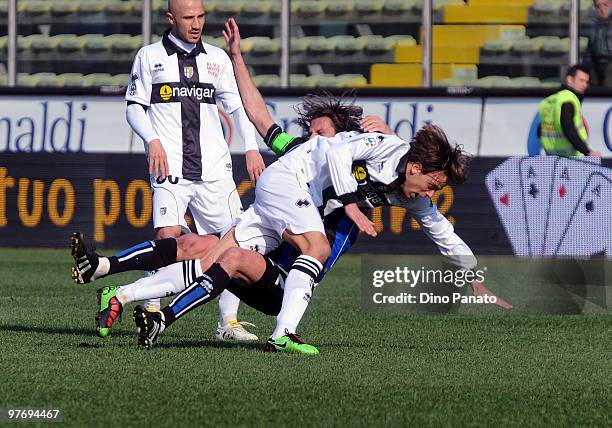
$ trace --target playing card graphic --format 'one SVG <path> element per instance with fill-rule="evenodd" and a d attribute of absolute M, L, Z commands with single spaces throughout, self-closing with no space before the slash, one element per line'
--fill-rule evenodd
<path fill-rule="evenodd" d="M 599 166 L 591 160 L 586 161 L 578 158 L 556 158 L 550 198 L 549 211 L 545 225 L 544 244 L 543 256 L 553 256 L 563 233 L 575 208 L 582 191 L 590 175 L 595 171 L 600 171 L 605 174 L 608 169 Z"/>
<path fill-rule="evenodd" d="M 515 254 L 521 256 L 529 256 L 530 252 L 528 242 L 524 207 L 519 176 L 519 165 L 522 159 L 519 157 L 511 157 L 486 176 L 485 182 L 506 233 L 511 243 Z"/>
<path fill-rule="evenodd" d="M 612 175 L 599 172 L 593 172 L 587 182 L 570 217 L 568 226 L 564 229 L 559 243 L 554 252 L 556 256 L 576 256 L 588 258 L 597 255 L 605 255 L 612 259 L 612 227 L 610 223 L 610 215 L 612 208 Z"/>
<path fill-rule="evenodd" d="M 524 202 L 527 233 L 527 237 L 530 251 L 529 256 L 540 256 L 543 252 L 544 239 L 546 228 L 546 223 L 549 212 L 549 205 L 551 193 L 552 180 L 551 180 L 556 162 L 559 158 L 553 158 L 546 156 L 534 156 L 521 159 L 519 166 L 520 180 L 523 202 Z"/>

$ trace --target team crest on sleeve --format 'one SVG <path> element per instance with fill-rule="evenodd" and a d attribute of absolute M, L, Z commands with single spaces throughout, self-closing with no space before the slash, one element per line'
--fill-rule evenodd
<path fill-rule="evenodd" d="M 137 73 L 133 73 L 131 76 L 129 88 L 129 92 L 131 96 L 135 95 L 136 91 L 136 83 L 139 78 L 138 74 Z"/>
<path fill-rule="evenodd" d="M 373 148 L 377 146 L 379 142 L 379 141 L 377 138 L 373 137 L 366 137 L 364 141 L 365 145 L 369 148 Z"/>
<path fill-rule="evenodd" d="M 183 73 L 186 78 L 189 79 L 193 76 L 194 72 L 194 68 L 191 66 L 185 66 L 183 69 Z"/>

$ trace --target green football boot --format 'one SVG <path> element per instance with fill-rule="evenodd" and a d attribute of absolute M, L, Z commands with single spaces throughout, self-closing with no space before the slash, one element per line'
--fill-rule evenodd
<path fill-rule="evenodd" d="M 95 316 L 97 329 L 99 337 L 107 337 L 115 321 L 120 318 L 123 311 L 123 306 L 116 296 L 116 292 L 119 287 L 106 286 L 97 291 L 100 310 Z"/>
<path fill-rule="evenodd" d="M 281 352 L 296 353 L 308 355 L 318 355 L 319 351 L 315 346 L 305 343 L 300 337 L 300 336 L 294 333 L 289 333 L 277 339 L 269 338 L 265 346 L 265 352 Z"/>

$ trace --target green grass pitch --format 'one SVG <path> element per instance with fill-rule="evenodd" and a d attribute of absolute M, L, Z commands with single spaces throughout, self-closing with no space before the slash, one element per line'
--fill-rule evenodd
<path fill-rule="evenodd" d="M 319 347 L 321 355 L 314 357 L 262 353 L 260 348 L 275 321 L 242 305 L 240 318 L 256 323 L 260 344 L 229 344 L 214 340 L 217 304 L 209 304 L 178 322 L 161 337 L 156 348 L 147 350 L 137 348 L 130 307 L 110 338 L 101 339 L 94 336 L 95 284 L 76 286 L 70 281 L 68 250 L 0 250 L 0 408 L 33 407 L 62 409 L 66 426 L 442 426 L 609 426 L 612 416 L 612 336 L 610 316 L 442 315 L 367 315 L 360 307 L 359 258 L 350 256 L 341 261 L 318 290 L 301 326 L 305 339 Z M 137 278 L 139 274 L 126 274 L 103 280 L 98 284 L 122 284 Z"/>

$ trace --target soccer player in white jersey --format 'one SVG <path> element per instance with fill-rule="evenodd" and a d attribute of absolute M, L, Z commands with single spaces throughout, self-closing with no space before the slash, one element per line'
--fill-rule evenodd
<path fill-rule="evenodd" d="M 232 162 L 228 146 L 224 138 L 216 102 L 220 101 L 225 111 L 230 115 L 245 143 L 247 166 L 250 177 L 254 181 L 265 167 L 256 142 L 254 130 L 244 111 L 228 56 L 223 50 L 203 42 L 201 38 L 205 19 L 204 2 L 200 0 L 169 0 L 167 17 L 171 28 L 165 32 L 161 41 L 140 49 L 135 58 L 126 95 L 127 105 L 127 119 L 132 128 L 146 143 L 153 196 L 153 222 L 157 239 L 179 236 L 183 228 L 188 228 L 183 216 L 189 206 L 198 234 L 217 234 L 243 210 L 232 175 Z M 257 340 L 256 336 L 246 331 L 237 320 L 239 299 L 227 292 L 221 296 L 219 303 L 220 314 L 216 337 L 245 340 Z M 159 308 L 159 299 L 147 302 L 153 308 Z"/>
<path fill-rule="evenodd" d="M 461 183 L 466 179 L 468 158 L 459 147 L 451 147 L 442 129 L 431 125 L 419 130 L 410 144 L 394 135 L 341 133 L 332 138 L 317 137 L 305 142 L 295 139 L 282 131 L 271 119 L 261 95 L 253 85 L 240 52 L 240 37 L 237 26 L 231 18 L 224 32 L 229 47 L 239 89 L 248 115 L 268 146 L 279 155 L 290 151 L 265 170 L 258 181 L 253 205 L 236 220 L 235 225 L 222 239 L 209 256 L 213 262 L 229 249 L 239 246 L 245 236 L 259 252 L 266 253 L 285 241 L 297 249 L 300 254 L 292 264 L 286 279 L 281 308 L 275 329 L 267 343 L 267 350 L 280 351 L 290 347 L 299 352 L 299 348 L 304 348 L 304 353 L 316 353 L 312 346 L 304 343 L 294 343 L 296 329 L 310 301 L 312 291 L 331 252 L 320 214 L 341 206 L 348 218 L 364 233 L 375 237 L 374 224 L 360 210 L 356 202 L 365 202 L 371 206 L 390 205 L 402 205 L 419 196 L 430 197 L 450 182 Z M 214 283 L 226 281 L 227 277 L 218 263 L 214 263 L 203 275 L 204 280 L 180 295 L 172 304 L 182 297 L 189 297 L 188 307 L 179 302 L 178 312 L 165 308 L 159 313 L 150 315 L 136 308 L 134 315 L 141 332 L 139 342 L 145 346 L 153 342 L 156 336 L 179 315 L 207 300 L 207 296 L 214 296 Z M 354 168 L 360 168 L 356 175 Z"/>

